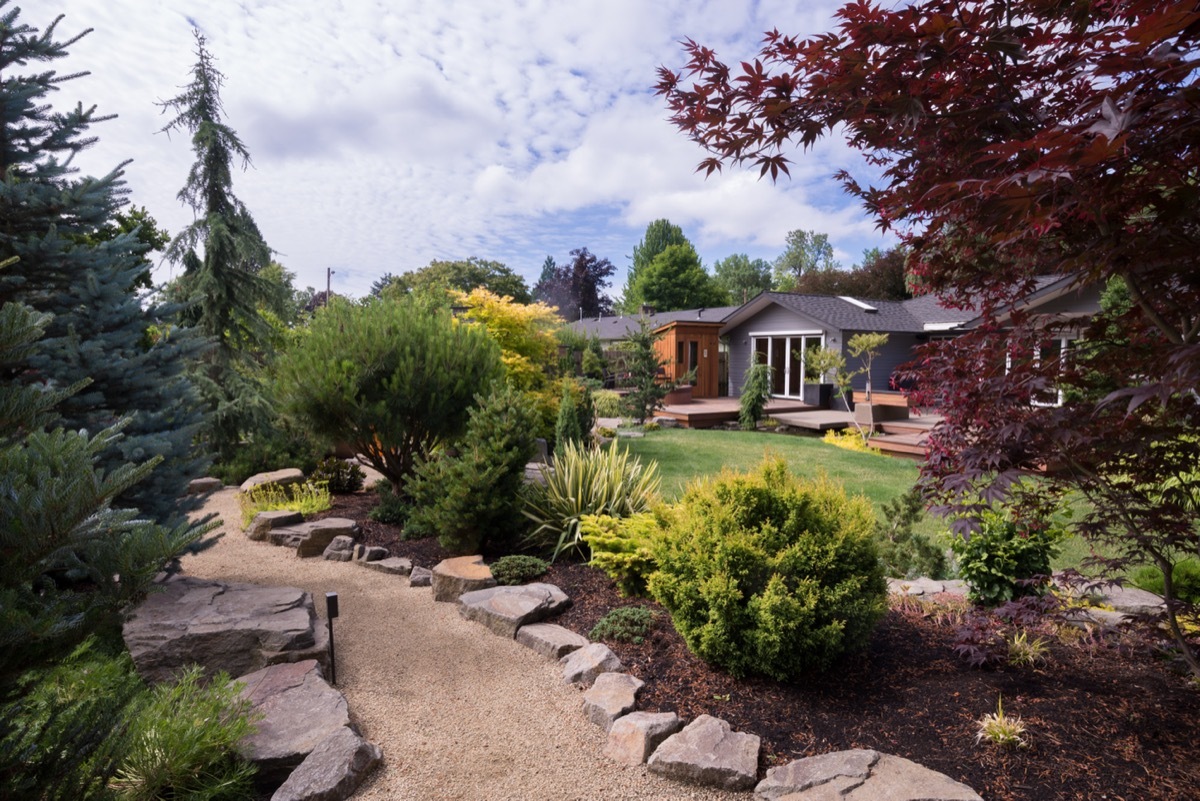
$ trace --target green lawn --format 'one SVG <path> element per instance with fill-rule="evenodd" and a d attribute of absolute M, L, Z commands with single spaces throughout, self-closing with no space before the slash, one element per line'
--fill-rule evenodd
<path fill-rule="evenodd" d="M 855 452 L 827 444 L 815 436 L 716 430 L 667 429 L 649 433 L 643 438 L 624 438 L 619 441 L 644 462 L 657 461 L 663 481 L 662 493 L 669 501 L 677 498 L 688 483 L 695 478 L 718 473 L 725 466 L 744 472 L 758 465 L 766 451 L 770 450 L 784 457 L 795 474 L 814 475 L 823 470 L 830 477 L 842 483 L 850 494 L 863 494 L 879 512 L 882 504 L 907 492 L 917 480 L 918 468 L 916 462 L 885 456 Z M 940 521 L 927 518 L 917 528 L 930 534 L 945 528 Z"/>

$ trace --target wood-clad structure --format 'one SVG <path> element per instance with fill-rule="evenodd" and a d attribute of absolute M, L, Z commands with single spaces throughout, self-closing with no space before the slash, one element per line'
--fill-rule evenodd
<path fill-rule="evenodd" d="M 660 361 L 665 361 L 664 370 L 666 380 L 674 383 L 694 369 L 692 397 L 700 399 L 718 397 L 719 361 L 719 332 L 722 326 L 721 321 L 677 320 L 669 322 L 654 331 L 660 336 L 655 345 Z"/>

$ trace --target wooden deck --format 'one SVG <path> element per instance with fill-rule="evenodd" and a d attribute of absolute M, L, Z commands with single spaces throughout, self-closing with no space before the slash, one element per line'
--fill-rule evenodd
<path fill-rule="evenodd" d="M 739 399 L 727 397 L 696 399 L 687 404 L 669 405 L 656 412 L 656 416 L 676 419 L 684 428 L 707 428 L 738 419 L 740 407 Z M 774 398 L 769 400 L 765 408 L 765 416 L 776 417 L 782 413 L 816 410 L 802 402 Z"/>

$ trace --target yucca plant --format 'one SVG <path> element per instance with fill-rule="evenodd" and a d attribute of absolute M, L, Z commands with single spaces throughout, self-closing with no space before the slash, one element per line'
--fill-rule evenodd
<path fill-rule="evenodd" d="M 524 514 L 537 525 L 524 542 L 533 547 L 552 551 L 551 561 L 573 549 L 587 558 L 587 548 L 580 534 L 579 521 L 585 515 L 603 515 L 623 517 L 647 511 L 658 498 L 661 480 L 655 463 L 644 465 L 614 442 L 607 449 L 567 445 L 556 459 L 552 470 L 542 469 L 543 483 L 528 484 Z"/>

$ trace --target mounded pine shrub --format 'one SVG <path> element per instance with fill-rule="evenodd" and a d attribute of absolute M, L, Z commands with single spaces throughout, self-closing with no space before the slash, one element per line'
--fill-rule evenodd
<path fill-rule="evenodd" d="M 874 515 L 866 499 L 847 496 L 841 486 L 824 477 L 811 480 L 793 477 L 780 457 L 768 457 L 754 473 L 740 474 L 729 471 L 691 485 L 680 502 L 665 515 L 667 530 L 653 542 L 659 569 L 649 577 L 649 591 L 671 614 L 674 624 L 694 654 L 737 677 L 758 673 L 782 681 L 829 668 L 844 653 L 863 647 L 886 608 L 887 588 L 872 538 Z"/>

